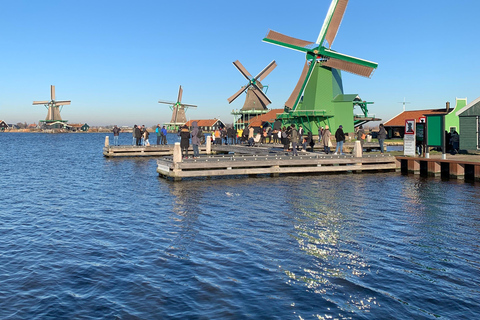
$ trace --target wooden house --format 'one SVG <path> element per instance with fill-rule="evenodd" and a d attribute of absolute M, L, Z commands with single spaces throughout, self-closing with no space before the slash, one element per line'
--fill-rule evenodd
<path fill-rule="evenodd" d="M 3 131 L 7 130 L 9 126 L 8 125 L 5 121 L 1 120 L 0 121 L 0 130 Z"/>
<path fill-rule="evenodd" d="M 445 130 L 449 132 L 455 130 L 460 134 L 459 123 L 459 118 L 456 114 L 455 110 L 458 110 L 462 108 L 466 105 L 466 99 L 462 99 L 456 98 L 456 104 L 454 108 L 450 108 L 450 104 L 448 101 L 445 108 L 437 109 L 413 110 L 408 111 L 404 111 L 391 119 L 385 122 L 384 125 L 387 132 L 387 137 L 390 138 L 398 137 L 403 138 L 405 129 L 405 120 L 415 119 L 417 123 L 423 121 L 421 120 L 430 115 L 445 115 Z"/>
<path fill-rule="evenodd" d="M 479 151 L 480 149 L 480 97 L 479 97 L 456 112 L 456 114 L 459 118 L 459 126 L 461 131 L 460 138 L 460 150 L 473 151 Z"/>
<path fill-rule="evenodd" d="M 198 127 L 199 127 L 205 132 L 210 132 L 214 131 L 218 128 L 222 128 L 226 126 L 225 125 L 221 120 L 217 119 L 208 119 L 204 120 L 189 120 L 185 125 L 191 129 L 192 125 L 193 122 L 197 122 Z"/>

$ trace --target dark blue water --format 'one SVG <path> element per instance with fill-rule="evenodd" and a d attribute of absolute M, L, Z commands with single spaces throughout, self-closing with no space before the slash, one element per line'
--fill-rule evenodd
<path fill-rule="evenodd" d="M 480 189 L 478 184 L 405 176 L 395 173 L 300 176 L 273 178 L 247 178 L 200 180 L 169 182 L 157 176 L 155 159 L 106 159 L 101 155 L 105 134 L 56 134 L 2 133 L 0 137 L 1 154 L 0 239 L 0 319 L 388 319 L 476 319 L 480 313 Z M 123 143 L 131 143 L 131 135 L 121 136 Z"/>

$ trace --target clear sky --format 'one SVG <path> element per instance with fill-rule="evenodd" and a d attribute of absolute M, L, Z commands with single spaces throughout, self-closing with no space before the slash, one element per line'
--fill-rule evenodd
<path fill-rule="evenodd" d="M 179 84 L 184 88 L 183 103 L 199 105 L 197 109 L 189 109 L 186 117 L 191 119 L 219 118 L 228 123 L 232 122 L 231 110 L 242 108 L 244 94 L 229 106 L 227 99 L 247 82 L 231 63 L 238 59 L 253 76 L 274 59 L 279 65 L 262 83 L 269 86 L 267 95 L 273 103 L 268 108 L 282 108 L 299 78 L 305 59 L 303 53 L 261 42 L 270 29 L 304 40 L 316 41 L 331 0 L 318 0 L 311 3 L 287 0 L 248 2 L 222 1 L 164 1 L 160 0 L 112 1 L 0 0 L 0 118 L 9 123 L 25 122 L 32 123 L 45 118 L 47 113 L 45 107 L 32 105 L 33 100 L 50 100 L 50 85 L 56 85 L 56 100 L 72 100 L 71 105 L 63 108 L 62 117 L 73 123 L 86 122 L 91 125 L 123 125 L 164 123 L 171 119 L 171 111 L 167 105 L 159 104 L 158 100 L 176 100 Z M 350 0 L 341 26 L 332 48 L 338 52 L 376 62 L 380 65 L 370 80 L 343 72 L 344 92 L 359 94 L 362 99 L 376 103 L 368 108 L 376 116 L 386 120 L 402 111 L 401 101 L 406 97 L 407 109 L 442 108 L 448 100 L 454 105 L 456 98 L 467 98 L 469 102 L 480 96 L 480 58 L 479 24 L 480 0 L 401 0 Z"/>

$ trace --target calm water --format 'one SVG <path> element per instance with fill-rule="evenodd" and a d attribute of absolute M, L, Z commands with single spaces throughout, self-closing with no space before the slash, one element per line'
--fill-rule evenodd
<path fill-rule="evenodd" d="M 101 154 L 105 134 L 54 134 L 2 133 L 0 137 L 1 154 L 0 239 L 0 319 L 388 319 L 475 319 L 480 313 L 480 191 L 479 184 L 404 176 L 395 173 L 327 175 L 250 179 L 246 178 L 169 182 L 157 176 L 155 159 L 106 159 Z M 120 138 L 123 143 L 131 143 L 131 136 L 126 134 Z"/>

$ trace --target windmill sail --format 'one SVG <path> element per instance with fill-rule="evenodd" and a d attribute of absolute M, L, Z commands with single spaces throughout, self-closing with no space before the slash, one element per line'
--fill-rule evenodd
<path fill-rule="evenodd" d="M 267 75 L 273 71 L 277 65 L 274 59 L 272 62 L 271 62 L 259 73 L 253 78 L 251 75 L 241 63 L 237 59 L 233 64 L 238 70 L 249 82 L 246 86 L 245 85 L 229 98 L 227 99 L 229 103 L 233 102 L 237 98 L 245 91 L 247 95 L 243 106 L 241 111 L 260 110 L 266 110 L 268 105 L 271 104 L 271 101 L 266 95 L 263 91 L 263 86 L 260 81 L 264 79 Z"/>

